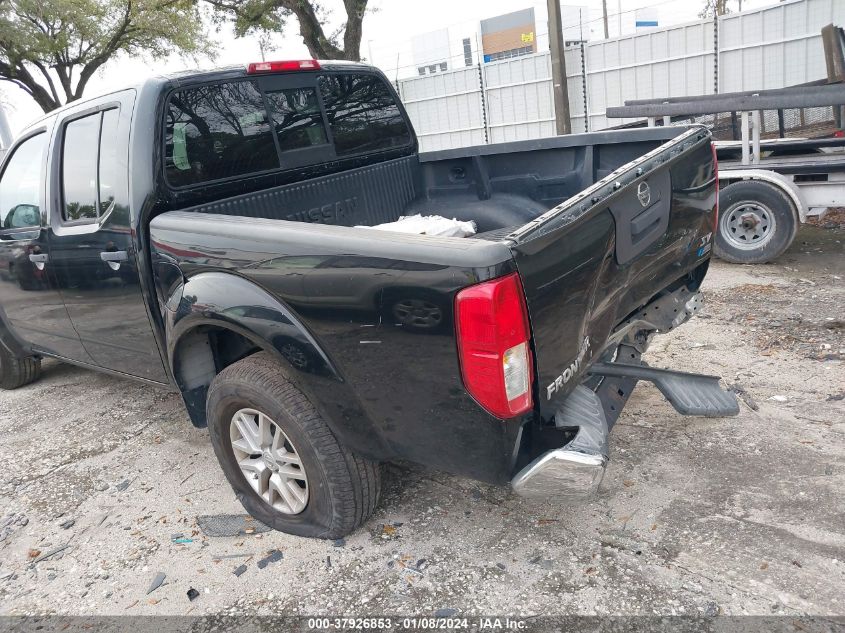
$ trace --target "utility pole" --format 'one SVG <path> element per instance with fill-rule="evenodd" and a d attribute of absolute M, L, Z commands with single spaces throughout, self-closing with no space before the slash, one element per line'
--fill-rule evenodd
<path fill-rule="evenodd" d="M 607 4 L 607 0 L 602 0 L 603 19 L 604 33 L 604 39 L 609 39 L 608 19 Z"/>
<path fill-rule="evenodd" d="M 549 40 L 551 59 L 556 128 L 557 135 L 571 134 L 571 125 L 567 81 L 562 30 L 561 14 L 559 0 L 547 0 Z"/>

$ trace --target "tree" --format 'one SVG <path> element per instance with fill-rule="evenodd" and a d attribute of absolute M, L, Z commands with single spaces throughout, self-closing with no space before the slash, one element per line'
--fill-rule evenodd
<path fill-rule="evenodd" d="M 705 6 L 699 14 L 699 18 L 710 18 L 714 17 L 714 14 L 718 16 L 725 15 L 731 12 L 729 5 L 728 7 L 729 0 L 705 0 Z M 742 0 L 737 0 L 738 4 L 738 10 L 742 11 Z"/>
<path fill-rule="evenodd" d="M 282 32 L 288 19 L 293 15 L 298 22 L 301 37 L 311 56 L 318 59 L 337 59 L 360 61 L 360 46 L 362 35 L 362 24 L 367 8 L 368 0 L 342 0 L 347 20 L 337 29 L 327 35 L 324 28 L 331 12 L 318 2 L 310 0 L 206 0 L 216 11 L 218 17 L 234 20 L 236 35 L 240 37 L 251 32 L 263 35 Z"/>
<path fill-rule="evenodd" d="M 94 73 L 114 58 L 122 54 L 160 58 L 175 52 L 194 55 L 207 53 L 208 49 L 198 8 L 191 0 L 0 0 L 0 81 L 10 82 L 27 92 L 45 112 L 80 98 Z"/>

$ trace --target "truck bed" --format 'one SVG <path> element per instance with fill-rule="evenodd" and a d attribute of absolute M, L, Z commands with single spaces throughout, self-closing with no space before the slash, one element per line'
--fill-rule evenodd
<path fill-rule="evenodd" d="M 480 233 L 522 226 L 599 181 L 618 168 L 651 151 L 679 134 L 684 128 L 652 128 L 629 132 L 602 132 L 423 153 L 206 203 L 185 207 L 183 211 L 261 218 L 343 226 L 370 226 L 393 221 L 404 215 L 421 214 L 475 221 Z"/>

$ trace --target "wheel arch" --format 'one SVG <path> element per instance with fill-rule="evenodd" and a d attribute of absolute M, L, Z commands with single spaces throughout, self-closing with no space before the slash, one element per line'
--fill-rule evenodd
<path fill-rule="evenodd" d="M 251 281 L 232 273 L 208 272 L 195 275 L 177 289 L 167 302 L 167 306 L 176 306 L 172 311 L 169 307 L 165 318 L 168 362 L 176 384 L 180 391 L 193 424 L 200 427 L 206 425 L 205 405 L 209 384 L 222 370 L 246 357 L 264 350 L 271 355 L 288 378 L 307 392 L 313 392 L 308 387 L 313 377 L 336 382 L 343 382 L 336 367 L 311 333 L 287 305 Z M 286 358 L 280 341 L 296 340 L 317 360 L 306 375 Z"/>

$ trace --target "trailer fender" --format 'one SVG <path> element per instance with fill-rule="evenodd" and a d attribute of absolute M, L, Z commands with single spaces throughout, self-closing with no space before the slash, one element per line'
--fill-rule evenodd
<path fill-rule="evenodd" d="M 762 169 L 732 169 L 719 172 L 720 187 L 742 180 L 757 180 L 766 182 L 780 189 L 792 202 L 801 223 L 805 222 L 807 217 L 807 207 L 799 188 L 790 179 L 779 173 Z"/>

